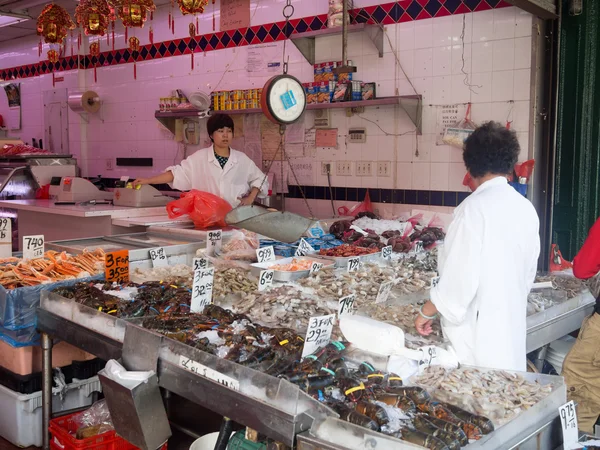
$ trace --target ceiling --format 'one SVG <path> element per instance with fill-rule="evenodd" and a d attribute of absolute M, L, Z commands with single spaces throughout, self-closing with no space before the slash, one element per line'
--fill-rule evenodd
<path fill-rule="evenodd" d="M 0 42 L 4 42 L 9 40 L 16 39 L 26 36 L 32 35 L 36 33 L 36 19 L 46 4 L 50 3 L 50 0 L 0 0 L 0 15 L 3 12 L 9 12 L 28 15 L 34 19 L 8 26 L 0 27 Z M 73 17 L 77 3 L 75 0 L 55 0 L 55 3 L 65 8 Z"/>

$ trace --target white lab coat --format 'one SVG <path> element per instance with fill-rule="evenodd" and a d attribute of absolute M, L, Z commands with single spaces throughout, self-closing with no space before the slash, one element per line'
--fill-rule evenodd
<path fill-rule="evenodd" d="M 186 191 L 194 189 L 215 194 L 230 203 L 233 208 L 240 204 L 240 197 L 244 197 L 255 187 L 261 190 L 257 196 L 262 199 L 268 195 L 268 183 L 263 173 L 248 156 L 241 152 L 231 149 L 229 159 L 222 169 L 214 154 L 213 146 L 196 151 L 178 165 L 169 167 L 165 170 L 173 172 L 174 179 L 170 186 L 175 189 Z"/>
<path fill-rule="evenodd" d="M 509 185 L 505 177 L 496 177 L 482 184 L 456 209 L 439 257 L 440 280 L 437 286 L 431 289 L 431 300 L 440 313 L 443 332 L 454 348 L 461 363 L 471 365 L 509 370 L 526 371 L 526 317 L 527 297 L 534 281 L 540 249 L 538 216 L 532 204 Z"/>

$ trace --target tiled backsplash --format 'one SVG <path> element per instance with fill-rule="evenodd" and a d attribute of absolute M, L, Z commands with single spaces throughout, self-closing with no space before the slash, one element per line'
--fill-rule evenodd
<path fill-rule="evenodd" d="M 361 114 L 347 117 L 344 110 L 334 110 L 331 115 L 333 126 L 338 129 L 339 145 L 335 150 L 317 149 L 313 159 L 313 185 L 326 186 L 328 181 L 321 173 L 321 162 L 333 162 L 332 185 L 338 189 L 371 188 L 386 192 L 436 192 L 451 197 L 467 190 L 461 185 L 465 172 L 460 149 L 436 144 L 436 121 L 442 105 L 472 102 L 472 120 L 477 123 L 488 120 L 509 122 L 518 135 L 522 148 L 520 160 L 527 159 L 529 152 L 531 45 L 532 17 L 515 7 L 499 7 L 501 2 L 492 0 L 403 1 L 372 6 L 355 0 L 360 15 L 385 23 L 384 54 L 380 59 L 373 44 L 361 33 L 349 34 L 348 56 L 358 67 L 357 79 L 377 82 L 378 96 L 421 94 L 423 98 L 423 135 L 415 136 L 413 124 L 399 107 L 368 108 Z M 159 97 L 168 96 L 173 89 L 180 88 L 185 92 L 240 89 L 261 87 L 271 74 L 253 77 L 246 70 L 248 47 L 228 44 L 229 48 L 196 53 L 192 71 L 190 54 L 137 62 L 137 80 L 133 79 L 133 64 L 117 64 L 97 67 L 98 82 L 94 84 L 93 71 L 62 71 L 55 74 L 66 78 L 56 88 L 82 88 L 96 90 L 103 102 L 101 113 L 90 117 L 88 125 L 70 111 L 70 149 L 89 176 L 100 174 L 107 177 L 146 176 L 160 171 L 183 158 L 184 150 L 154 118 Z M 11 133 L 29 141 L 43 136 L 42 91 L 52 89 L 52 75 L 20 79 L 23 99 L 22 130 Z M 0 67 L 6 68 L 37 61 L 37 38 L 0 44 Z M 176 35 L 166 31 L 168 8 L 155 13 L 153 24 L 155 43 L 186 36 L 189 17 L 176 17 Z M 252 5 L 252 25 L 280 22 L 282 2 L 273 0 L 264 0 Z M 286 45 L 290 72 L 304 82 L 312 82 L 313 68 L 292 45 Z M 320 38 L 316 47 L 316 61 L 341 60 L 341 37 Z M 354 176 L 358 161 L 385 161 L 390 163 L 392 176 Z M 308 17 L 321 16 L 326 10 L 326 2 L 297 2 L 295 17 L 305 17 L 304 23 L 311 26 Z M 114 162 L 117 157 L 153 157 L 154 168 L 116 168 Z M 368 141 L 364 144 L 345 144 L 349 127 L 365 127 Z M 273 42 L 263 49 L 264 59 L 281 60 L 283 42 Z M 335 161 L 351 161 L 353 176 L 338 176 L 335 172 Z M 201 17 L 200 32 L 212 33 L 211 10 Z M 148 44 L 148 26 L 136 32 L 142 44 Z M 117 28 L 116 48 L 124 47 L 124 34 Z M 305 126 L 311 127 L 314 112 L 307 112 Z M 102 37 L 101 50 L 106 53 L 111 47 Z M 7 114 L 6 104 L 0 100 L 0 114 Z M 200 147 L 187 146 L 186 155 Z"/>

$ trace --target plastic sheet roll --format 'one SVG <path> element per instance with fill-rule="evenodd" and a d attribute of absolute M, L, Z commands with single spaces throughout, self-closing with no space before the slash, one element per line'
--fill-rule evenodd
<path fill-rule="evenodd" d="M 97 93 L 93 91 L 87 91 L 83 92 L 79 91 L 69 92 L 68 101 L 68 105 L 70 109 L 77 113 L 97 113 L 101 106 L 100 99 Z"/>

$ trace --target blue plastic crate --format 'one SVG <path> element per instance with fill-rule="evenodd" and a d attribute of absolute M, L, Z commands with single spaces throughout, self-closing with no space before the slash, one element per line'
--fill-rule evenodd
<path fill-rule="evenodd" d="M 0 285 L 0 326 L 6 330 L 15 331 L 29 328 L 36 325 L 36 309 L 40 303 L 41 292 L 45 290 L 52 290 L 61 287 L 66 287 L 71 286 L 79 282 L 100 281 L 104 279 L 104 274 L 96 276 L 78 279 L 67 280 L 54 283 L 44 284 L 28 287 L 24 287 L 8 290 Z M 4 332 L 1 328 L 0 332 Z"/>

